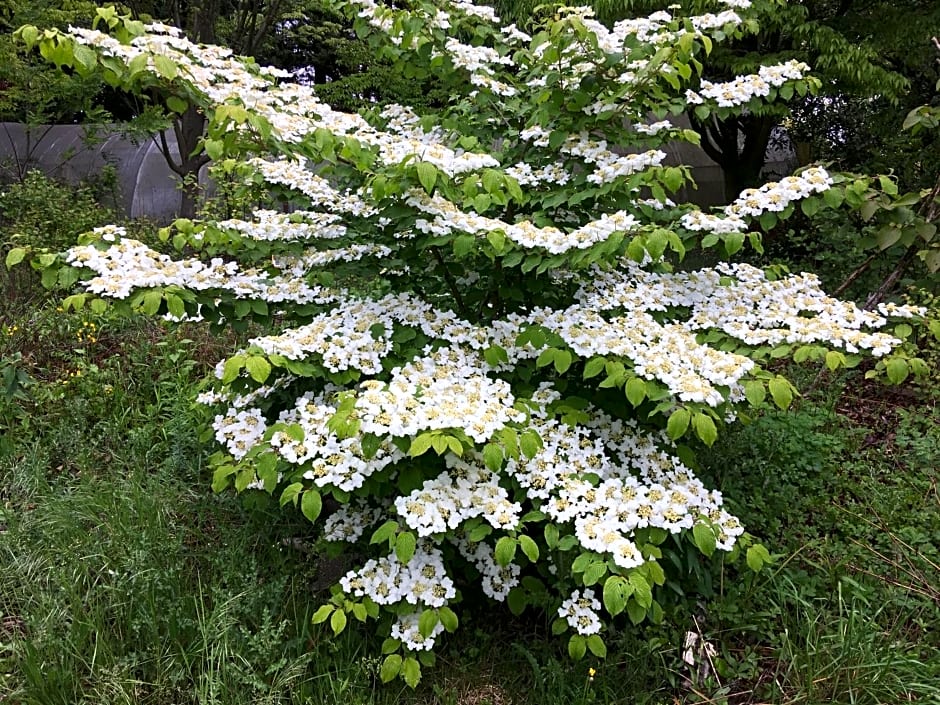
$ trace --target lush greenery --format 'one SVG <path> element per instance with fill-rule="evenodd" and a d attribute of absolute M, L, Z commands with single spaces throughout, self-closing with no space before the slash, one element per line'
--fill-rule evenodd
<path fill-rule="evenodd" d="M 0 400 L 0 692 L 14 703 L 328 703 L 558 703 L 672 703 L 676 702 L 861 703 L 928 702 L 938 697 L 940 638 L 936 629 L 940 526 L 936 488 L 940 463 L 940 429 L 935 384 L 893 392 L 853 374 L 796 380 L 808 393 L 792 412 L 767 411 L 746 427 L 730 429 L 703 460 L 702 474 L 724 490 L 741 520 L 779 555 L 776 566 L 740 584 L 733 569 L 702 562 L 694 586 L 666 624 L 622 631 L 613 639 L 607 661 L 571 662 L 540 617 L 506 618 L 479 604 L 438 656 L 444 667 L 430 670 L 417 690 L 379 685 L 375 651 L 381 641 L 352 629 L 334 641 L 308 622 L 341 567 L 317 552 L 308 521 L 298 512 L 284 514 L 258 493 L 242 499 L 203 491 L 208 450 L 190 431 L 203 417 L 193 406 L 193 386 L 238 340 L 212 338 L 196 325 L 177 331 L 147 320 L 55 311 L 57 300 L 17 269 L 0 274 L 5 305 L 0 318 L 0 368 L 21 371 L 20 383 Z M 716 673 L 694 678 L 681 658 L 686 630 L 699 631 L 713 646 Z M 33 227 L 5 208 L 1 241 Z M 32 186 L 66 203 L 72 192 L 34 179 Z M 94 223 L 94 203 L 71 212 L 77 223 Z"/>
<path fill-rule="evenodd" d="M 488 10 L 463 3 L 405 11 L 353 6 L 358 32 L 419 80 L 443 69 L 452 103 L 432 117 L 394 106 L 364 117 L 338 113 L 254 65 L 105 9 L 98 21 L 113 33 L 19 31 L 49 59 L 130 92 L 162 91 L 170 110 L 207 116 L 206 146 L 234 187 L 216 213 L 288 201 L 295 211 L 254 210 L 253 219 L 180 220 L 158 237 L 143 224 L 100 225 L 64 255 L 29 200 L 59 191 L 39 177 L 3 196 L 10 267 L 29 259 L 47 287 L 85 286 L 55 308 L 33 286 L 19 287 L 3 331 L 4 435 L 0 453 L 11 469 L 3 529 L 8 682 L 18 698 L 35 701 L 307 701 L 401 698 L 377 685 L 399 677 L 416 689 L 423 665 L 459 658 L 464 679 L 431 670 L 411 698 L 460 700 L 619 701 L 627 679 L 632 700 L 696 699 L 877 702 L 936 697 L 936 524 L 934 392 L 929 384 L 895 396 L 852 372 L 869 349 L 892 382 L 926 371 L 936 343 L 906 320 L 930 311 L 879 304 L 879 316 L 824 296 L 812 278 L 727 264 L 696 272 L 680 268 L 686 251 L 722 246 L 722 256 L 762 244 L 749 222 L 765 228 L 847 203 L 868 220 L 886 218 L 874 238 L 935 235 L 932 194 L 899 195 L 891 179 L 832 178 L 821 168 L 744 194 L 718 214 L 669 201 L 688 173 L 663 164 L 656 145 L 696 137 L 665 122 L 640 124 L 650 110 L 731 116 L 770 96 L 811 91 L 816 85 L 795 62 L 682 93 L 717 40 L 747 31 L 737 0 L 732 11 L 686 19 L 660 15 L 607 30 L 580 11 L 559 12 L 534 39 L 515 28 L 495 29 Z M 125 316 L 136 311 L 209 319 L 224 336 L 208 339 L 190 322 L 175 331 Z M 223 450 L 208 456 L 194 433 L 208 404 L 219 407 L 210 427 Z M 790 360 L 824 364 L 803 381 L 808 396 L 795 410 Z M 97 224 L 89 191 L 74 203 L 76 228 Z M 498 630 L 484 596 L 508 604 L 515 620 Z M 561 665 L 548 633 L 567 633 L 566 656 L 590 665 Z M 199 491 L 206 465 L 217 491 L 234 485 L 243 499 Z M 890 401 L 913 410 L 873 417 L 856 411 Z M 609 151 L 592 134 L 649 150 L 625 155 Z M 901 465 L 886 473 L 878 445 L 896 448 Z M 349 622 L 378 620 L 377 639 L 346 628 Z M 774 556 L 741 529 L 742 520 L 773 542 Z M 279 153 L 319 161 L 316 174 Z M 746 429 L 733 433 L 729 422 L 757 415 Z M 214 371 L 195 405 L 196 379 Z M 849 542 L 828 547 L 835 525 Z M 924 213 L 898 213 L 927 197 Z M 904 521 L 881 519 L 906 505 Z M 931 128 L 929 109 L 911 120 Z M 169 241 L 183 258 L 159 254 Z M 131 381 L 151 359 L 144 384 Z"/>

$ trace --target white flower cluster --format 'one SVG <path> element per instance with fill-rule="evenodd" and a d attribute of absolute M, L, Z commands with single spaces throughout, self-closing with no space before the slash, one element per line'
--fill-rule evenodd
<path fill-rule="evenodd" d="M 781 64 L 761 67 L 758 73 L 737 77 L 730 82 L 714 83 L 703 79 L 698 92 L 690 90 L 686 92 L 686 101 L 691 104 L 700 104 L 708 100 L 713 101 L 720 107 L 732 107 L 745 105 L 753 99 L 768 96 L 772 88 L 781 86 L 788 81 L 802 79 L 811 68 L 806 64 L 795 60 L 791 60 Z"/>
<path fill-rule="evenodd" d="M 325 392 L 318 395 L 309 392 L 296 400 L 294 407 L 282 411 L 278 419 L 280 423 L 298 425 L 302 431 L 302 440 L 298 440 L 287 432 L 278 431 L 273 434 L 270 441 L 271 446 L 288 462 L 308 468 L 303 474 L 304 478 L 311 480 L 319 487 L 334 486 L 346 491 L 352 491 L 360 488 L 367 477 L 397 462 L 406 456 L 387 439 L 383 440 L 374 454 L 367 458 L 363 450 L 360 437 L 340 439 L 328 429 L 328 423 L 338 410 Z"/>
<path fill-rule="evenodd" d="M 162 75 L 154 57 L 159 56 L 170 59 L 181 77 L 188 81 L 214 105 L 234 104 L 243 106 L 269 122 L 274 135 L 287 142 L 300 142 L 320 127 L 338 135 L 347 135 L 377 150 L 380 158 L 387 164 L 398 164 L 408 157 L 416 156 L 433 164 L 450 176 L 499 165 L 491 156 L 455 150 L 442 143 L 429 143 L 425 134 L 417 138 L 409 132 L 400 133 L 377 130 L 360 116 L 336 111 L 318 100 L 309 88 L 289 83 L 275 84 L 273 80 L 291 75 L 274 69 L 259 69 L 233 56 L 230 50 L 193 44 L 184 37 L 158 33 L 164 25 L 150 25 L 151 32 L 135 38 L 127 45 L 102 32 L 71 27 L 68 32 L 75 41 L 128 64 L 139 56 L 147 56 L 147 67 L 153 74 Z M 388 13 L 370 0 L 364 0 L 364 16 L 382 15 L 377 25 L 385 31 L 391 27 Z"/>
<path fill-rule="evenodd" d="M 521 569 L 519 565 L 511 562 L 504 566 L 499 565 L 495 559 L 494 549 L 484 541 L 473 543 L 464 538 L 456 540 L 457 547 L 463 557 L 475 566 L 482 576 L 481 587 L 485 595 L 497 601 L 502 602 L 506 600 L 510 591 L 519 584 Z"/>
<path fill-rule="evenodd" d="M 554 521 L 560 524 L 572 523 L 580 546 L 609 555 L 619 567 L 627 569 L 641 565 L 645 560 L 631 537 L 636 529 L 652 526 L 676 533 L 690 528 L 704 516 L 719 529 L 718 547 L 729 551 L 743 530 L 738 520 L 723 510 L 720 493 L 708 491 L 687 466 L 661 448 L 672 446 L 665 433 L 656 438 L 640 431 L 633 421 L 615 420 L 597 410 L 589 409 L 591 417 L 587 425 L 574 427 L 546 417 L 533 425 L 545 441 L 542 449 L 529 460 L 509 460 L 506 469 Z M 561 396 L 544 384 L 532 399 L 545 407 Z M 599 478 L 599 484 L 584 479 L 591 474 Z"/>
<path fill-rule="evenodd" d="M 399 615 L 391 628 L 390 637 L 401 641 L 407 649 L 414 651 L 431 650 L 435 643 L 436 639 L 444 630 L 443 624 L 437 622 L 427 637 L 421 634 L 419 626 L 420 614 L 413 612 Z"/>
<path fill-rule="evenodd" d="M 595 597 L 593 589 L 584 589 L 583 591 L 575 590 L 562 604 L 558 611 L 558 616 L 566 620 L 571 627 L 576 630 L 578 634 L 585 635 L 597 634 L 601 630 L 602 624 L 598 612 L 601 608 L 601 602 Z"/>
<path fill-rule="evenodd" d="M 417 549 L 407 564 L 402 564 L 394 554 L 366 562 L 361 569 L 350 571 L 339 581 L 344 593 L 359 597 L 369 597 L 377 603 L 389 605 L 402 602 L 429 607 L 441 607 L 456 596 L 455 587 L 445 568 L 441 551 L 426 542 L 419 542 Z"/>
<path fill-rule="evenodd" d="M 345 226 L 338 224 L 340 216 L 334 214 L 308 211 L 296 211 L 289 213 L 282 213 L 271 210 L 257 210 L 253 213 L 254 219 L 250 221 L 231 219 L 221 221 L 216 224 L 220 229 L 231 231 L 258 241 L 289 241 L 317 239 L 322 240 L 337 239 L 345 236 L 347 232 Z M 194 237 L 199 237 L 198 231 Z"/>
<path fill-rule="evenodd" d="M 383 505 L 375 506 L 367 500 L 360 498 L 338 508 L 326 518 L 323 528 L 323 537 L 325 541 L 336 542 L 355 543 L 360 539 L 367 528 L 373 525 L 388 512 L 388 507 Z"/>
<path fill-rule="evenodd" d="M 476 442 L 484 443 L 496 432 L 512 421 L 520 421 L 525 415 L 513 408 L 515 399 L 507 382 L 489 377 L 481 372 L 478 358 L 472 357 L 457 347 L 443 348 L 391 371 L 391 380 L 386 384 L 375 380 L 362 383 L 356 402 L 356 412 L 363 432 L 400 437 L 414 436 L 422 431 L 461 428 Z"/>
<path fill-rule="evenodd" d="M 224 446 L 234 458 L 239 459 L 245 456 L 252 447 L 261 441 L 267 428 L 266 422 L 258 409 L 243 409 L 239 410 L 233 407 L 228 409 L 227 414 L 215 416 L 213 425 L 217 442 Z"/>
<path fill-rule="evenodd" d="M 86 290 L 110 298 L 125 299 L 136 289 L 176 286 L 198 291 L 227 291 L 240 298 L 259 299 L 274 303 L 325 303 L 335 300 L 335 293 L 317 286 L 311 286 L 296 277 L 272 276 L 259 269 L 240 269 L 237 263 L 214 258 L 207 264 L 195 258 L 176 260 L 155 251 L 138 241 L 129 238 L 115 242 L 106 249 L 99 249 L 93 245 L 72 247 L 66 254 L 66 261 L 73 266 L 91 270 L 99 275 L 83 282 Z"/>
<path fill-rule="evenodd" d="M 820 167 L 812 167 L 805 170 L 799 175 L 787 177 L 778 182 L 769 182 L 756 189 L 747 189 L 741 193 L 737 199 L 722 210 L 724 215 L 708 214 L 695 209 L 682 216 L 680 223 L 685 229 L 693 231 L 707 231 L 719 234 L 726 234 L 734 232 L 745 232 L 748 226 L 743 217 L 757 217 L 766 212 L 780 212 L 786 209 L 791 203 L 828 190 L 833 182 L 826 170 Z"/>
<path fill-rule="evenodd" d="M 323 250 L 309 248 L 301 255 L 276 255 L 271 258 L 272 266 L 296 278 L 302 277 L 312 269 L 321 267 L 341 261 L 352 262 L 360 260 L 364 257 L 371 256 L 382 258 L 391 254 L 391 249 L 383 245 L 352 244 L 346 247 Z"/>
<path fill-rule="evenodd" d="M 459 231 L 471 234 L 483 234 L 496 230 L 502 231 L 509 240 L 524 248 L 541 247 L 553 254 L 563 253 L 575 249 L 586 249 L 609 238 L 616 231 L 626 232 L 634 228 L 638 223 L 635 217 L 625 211 L 607 214 L 574 230 L 566 232 L 552 226 L 538 227 L 528 220 L 509 223 L 477 214 L 462 211 L 453 203 L 439 196 L 430 196 L 423 192 L 413 191 L 407 199 L 408 204 L 425 213 L 435 216 L 433 221 L 417 221 L 416 228 L 424 232 L 439 234 Z"/>
<path fill-rule="evenodd" d="M 898 339 L 883 333 L 868 333 L 865 328 L 881 328 L 887 323 L 883 316 L 860 309 L 851 302 L 837 300 L 824 294 L 817 276 L 806 274 L 783 278 L 773 281 L 767 279 L 762 270 L 746 264 L 722 264 L 713 269 L 665 274 L 650 273 L 629 262 L 623 262 L 624 271 L 596 271 L 594 280 L 582 288 L 578 296 L 584 306 L 597 311 L 616 309 L 666 311 L 674 307 L 688 309 L 687 319 L 669 325 L 674 332 L 685 331 L 688 338 L 682 346 L 693 350 L 694 331 L 715 329 L 723 331 L 749 345 L 777 345 L 785 343 L 829 343 L 853 353 L 865 348 L 876 356 L 884 355 L 900 343 Z M 919 316 L 919 309 L 899 306 L 891 308 L 891 315 Z M 716 358 L 736 367 L 748 358 L 724 353 L 727 357 Z M 729 368 L 729 384 L 741 376 Z"/>
<path fill-rule="evenodd" d="M 506 490 L 498 484 L 499 477 L 483 467 L 478 457 L 474 466 L 448 454 L 447 461 L 449 469 L 434 479 L 425 481 L 421 488 L 395 500 L 396 511 L 410 528 L 414 529 L 420 538 L 455 530 L 466 520 L 481 516 L 494 528 L 508 530 L 517 528 L 522 506 L 510 501 Z"/>

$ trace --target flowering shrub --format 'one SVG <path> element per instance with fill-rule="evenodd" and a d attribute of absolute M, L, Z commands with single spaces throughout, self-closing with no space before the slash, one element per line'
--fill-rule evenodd
<path fill-rule="evenodd" d="M 218 410 L 211 427 L 221 450 L 212 457 L 215 490 L 262 488 L 319 523 L 325 494 L 339 506 L 322 520 L 323 541 L 354 544 L 371 558 L 345 575 L 313 619 L 342 632 L 350 615 L 362 622 L 375 618 L 387 635 L 382 677 L 416 684 L 438 638 L 457 628 L 460 598 L 475 589 L 519 612 L 532 604 L 558 615 L 552 631 L 568 634 L 570 655 L 606 654 L 602 633 L 613 619 L 660 620 L 659 588 L 669 579 L 663 551 L 692 545 L 705 554 L 735 550 L 744 529 L 693 473 L 694 459 L 686 441 L 708 443 L 747 406 L 789 405 L 796 390 L 762 365 L 772 357 L 822 358 L 834 368 L 862 352 L 883 356 L 901 341 L 876 329 L 917 311 L 886 305 L 871 313 L 824 295 L 813 275 L 775 277 L 751 266 L 725 263 L 695 272 L 677 268 L 688 248 L 722 246 L 726 255 L 761 242 L 748 223 L 769 213 L 785 219 L 801 199 L 827 191 L 832 179 L 819 167 L 748 192 L 723 210 L 709 214 L 669 198 L 690 179 L 687 167 L 665 165 L 665 143 L 699 139 L 665 119 L 693 102 L 701 116 L 759 109 L 761 98 L 805 93 L 815 85 L 804 64 L 777 65 L 721 85 L 700 81 L 701 58 L 719 40 L 748 31 L 747 0 L 724 0 L 713 13 L 681 18 L 665 12 L 604 27 L 584 8 L 564 8 L 531 35 L 468 2 L 416 3 L 408 11 L 357 0 L 343 4 L 362 38 L 411 75 L 433 74 L 448 85 L 453 102 L 436 115 L 420 115 L 395 104 L 362 116 L 337 112 L 279 74 L 214 47 L 194 46 L 170 26 L 135 23 L 109 9 L 98 14 L 111 33 L 74 29 L 68 34 L 22 28 L 18 36 L 53 60 L 137 92 L 161 90 L 171 111 L 197 105 L 209 119 L 204 149 L 264 207 L 239 220 L 178 221 L 162 235 L 181 253 L 174 258 L 129 238 L 119 226 L 95 229 L 67 253 L 38 263 L 48 281 L 81 279 L 83 291 L 65 299 L 68 306 L 105 304 L 240 327 L 254 319 L 281 326 L 217 365 L 214 387 L 199 398 Z M 756 570 L 769 558 L 765 549 L 751 545 L 746 560 Z"/>

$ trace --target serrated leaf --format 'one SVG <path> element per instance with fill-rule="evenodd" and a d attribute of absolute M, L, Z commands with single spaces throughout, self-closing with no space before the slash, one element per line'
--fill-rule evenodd
<path fill-rule="evenodd" d="M 23 261 L 27 253 L 27 249 L 18 247 L 16 248 L 12 248 L 7 254 L 5 261 L 6 267 L 9 269 Z"/>
<path fill-rule="evenodd" d="M 315 522 L 322 510 L 322 498 L 319 492 L 314 489 L 307 489 L 301 497 L 301 510 L 305 517 L 311 522 Z"/>
<path fill-rule="evenodd" d="M 527 597 L 524 589 L 517 586 L 512 588 L 508 594 L 506 600 L 511 613 L 516 616 L 520 616 L 524 611 L 528 603 Z"/>
<path fill-rule="evenodd" d="M 327 604 L 321 606 L 314 614 L 311 620 L 312 624 L 319 624 L 325 622 L 336 609 L 333 605 Z"/>
<path fill-rule="evenodd" d="M 682 436 L 687 430 L 691 420 L 691 414 L 686 408 L 679 408 L 672 413 L 668 420 L 666 429 L 669 439 L 676 440 Z"/>
<path fill-rule="evenodd" d="M 419 181 L 427 193 L 432 193 L 438 176 L 438 170 L 434 165 L 428 162 L 419 162 L 417 166 L 417 173 Z"/>
<path fill-rule="evenodd" d="M 539 557 L 539 548 L 535 541 L 530 537 L 526 535 L 520 535 L 518 538 L 519 545 L 522 551 L 531 562 L 536 563 Z"/>
<path fill-rule="evenodd" d="M 166 104 L 169 110 L 178 114 L 184 114 L 188 108 L 188 104 L 187 101 L 177 96 L 171 95 L 166 98 Z"/>
<path fill-rule="evenodd" d="M 606 658 L 607 652 L 607 648 L 602 638 L 597 634 L 593 634 L 587 637 L 586 642 L 588 648 L 597 658 Z"/>
<path fill-rule="evenodd" d="M 370 544 L 376 544 L 388 541 L 399 529 L 399 523 L 394 520 L 388 520 L 375 530 L 370 540 Z"/>
<path fill-rule="evenodd" d="M 759 407 L 764 401 L 766 397 L 766 390 L 762 382 L 755 380 L 751 380 L 744 383 L 744 390 L 747 401 L 754 407 Z"/>
<path fill-rule="evenodd" d="M 772 562 L 771 556 L 765 547 L 760 544 L 756 544 L 749 547 L 746 553 L 746 562 L 749 568 L 754 572 L 758 572 L 762 569 L 764 565 Z"/>
<path fill-rule="evenodd" d="M 894 357 L 885 361 L 885 367 L 887 376 L 890 382 L 894 384 L 900 384 L 908 377 L 910 369 L 906 359 L 898 357 Z"/>
<path fill-rule="evenodd" d="M 606 358 L 602 357 L 593 357 L 585 365 L 583 375 L 583 379 L 589 379 L 594 377 L 601 373 L 604 370 L 606 362 Z"/>
<path fill-rule="evenodd" d="M 156 54 L 152 56 L 154 67 L 159 74 L 168 80 L 172 81 L 177 77 L 179 69 L 175 62 L 166 56 L 161 54 Z"/>
<path fill-rule="evenodd" d="M 430 637 L 434 629 L 438 624 L 440 620 L 436 610 L 430 609 L 425 611 L 420 615 L 418 625 L 419 633 L 426 638 Z"/>
<path fill-rule="evenodd" d="M 633 594 L 633 588 L 631 584 L 621 576 L 614 575 L 607 578 L 604 584 L 603 591 L 603 603 L 606 610 L 611 616 L 615 616 L 621 613 L 626 607 L 628 599 Z"/>
<path fill-rule="evenodd" d="M 411 560 L 415 553 L 417 542 L 415 535 L 410 532 L 404 532 L 398 535 L 395 545 L 395 555 L 402 564 L 406 564 Z"/>
<path fill-rule="evenodd" d="M 330 619 L 330 625 L 334 635 L 339 635 L 347 625 L 347 618 L 346 614 L 343 610 L 337 609 L 333 613 Z"/>
<path fill-rule="evenodd" d="M 487 443 L 484 447 L 483 451 L 484 463 L 487 468 L 493 472 L 497 472 L 501 469 L 503 460 L 503 449 L 498 445 L 494 443 Z"/>
<path fill-rule="evenodd" d="M 448 607 L 444 606 L 437 609 L 440 620 L 446 631 L 452 633 L 458 628 L 459 622 L 457 615 Z"/>
<path fill-rule="evenodd" d="M 506 566 L 511 562 L 515 556 L 517 541 L 511 537 L 503 536 L 497 542 L 494 554 L 497 564 L 501 566 Z"/>
<path fill-rule="evenodd" d="M 711 447 L 717 438 L 717 429 L 713 419 L 705 413 L 696 413 L 692 421 L 696 435 L 708 446 Z"/>
<path fill-rule="evenodd" d="M 628 580 L 633 588 L 633 598 L 642 608 L 648 608 L 652 603 L 652 590 L 651 586 L 645 577 L 637 572 L 632 572 L 629 576 Z"/>
<path fill-rule="evenodd" d="M 425 432 L 418 435 L 411 443 L 408 452 L 411 457 L 417 457 L 424 454 L 431 449 L 435 437 L 431 433 Z"/>
<path fill-rule="evenodd" d="M 383 683 L 388 683 L 395 679 L 400 674 L 402 666 L 402 657 L 398 654 L 390 654 L 384 661 L 380 670 L 380 678 Z"/>
<path fill-rule="evenodd" d="M 412 657 L 407 657 L 402 664 L 401 673 L 406 684 L 413 689 L 417 686 L 421 678 L 421 667 L 418 661 Z"/>
<path fill-rule="evenodd" d="M 568 644 L 568 653 L 571 658 L 576 661 L 580 660 L 584 657 L 587 648 L 586 639 L 581 634 L 575 634 L 570 637 Z"/>
<path fill-rule="evenodd" d="M 272 367 L 266 358 L 259 356 L 251 356 L 246 360 L 245 367 L 252 379 L 259 383 L 264 383 L 270 374 Z"/>
<path fill-rule="evenodd" d="M 696 546 L 705 556 L 709 557 L 713 555 L 716 548 L 717 541 L 714 530 L 708 525 L 704 523 L 696 523 L 693 527 L 693 540 Z"/>
<path fill-rule="evenodd" d="M 590 564 L 584 572 L 582 576 L 582 581 L 585 586 L 590 586 L 596 584 L 607 574 L 608 569 L 607 563 L 598 561 Z"/>
<path fill-rule="evenodd" d="M 543 532 L 547 546 L 550 550 L 554 549 L 558 542 L 560 536 L 560 532 L 557 526 L 553 523 L 546 523 Z"/>
<path fill-rule="evenodd" d="M 782 410 L 787 409 L 792 402 L 793 398 L 792 390 L 789 382 L 785 379 L 781 377 L 776 377 L 768 382 L 768 388 L 775 404 Z"/>
<path fill-rule="evenodd" d="M 646 397 L 646 382 L 640 378 L 632 377 L 625 383 L 625 393 L 627 398 L 631 405 L 635 407 L 639 406 Z"/>
<path fill-rule="evenodd" d="M 644 607 L 639 604 L 635 599 L 631 599 L 627 604 L 626 610 L 630 620 L 634 625 L 638 625 L 645 619 L 647 611 Z"/>

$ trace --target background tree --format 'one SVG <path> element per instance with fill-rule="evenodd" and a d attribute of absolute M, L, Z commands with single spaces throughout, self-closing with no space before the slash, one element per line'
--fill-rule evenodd
<path fill-rule="evenodd" d="M 704 62 L 703 80 L 720 81 L 755 71 L 761 61 L 783 61 L 791 59 L 807 62 L 823 83 L 819 97 L 797 104 L 792 124 L 802 124 L 805 129 L 797 133 L 811 150 L 800 150 L 807 161 L 812 153 L 824 158 L 819 149 L 832 122 L 828 119 L 828 105 L 854 101 L 885 107 L 900 116 L 890 130 L 878 122 L 885 133 L 897 134 L 897 125 L 907 112 L 901 100 L 914 83 L 926 91 L 933 85 L 929 79 L 920 84 L 919 72 L 931 62 L 929 38 L 935 33 L 940 13 L 935 2 L 920 0 L 898 6 L 879 0 L 802 0 L 788 3 L 783 0 L 755 0 L 749 13 L 761 31 L 735 41 L 719 43 Z M 791 113 L 785 101 L 793 96 L 782 96 L 777 100 L 764 103 L 755 100 L 743 115 L 696 115 L 694 108 L 687 112 L 694 126 L 702 135 L 702 148 L 723 168 L 726 199 L 730 201 L 743 189 L 759 184 L 765 155 L 775 129 Z M 594 0 L 591 4 L 605 23 L 664 9 L 675 3 L 670 0 Z M 496 0 L 495 5 L 501 12 L 525 23 L 539 5 L 533 0 Z M 686 10 L 701 11 L 708 5 L 700 0 L 687 0 L 681 3 Z M 847 120 L 838 133 L 850 132 L 855 126 Z M 911 107 L 925 101 L 913 100 Z M 815 123 L 812 114 L 821 117 Z"/>
<path fill-rule="evenodd" d="M 48 125 L 83 121 L 91 115 L 100 121 L 104 119 L 103 113 L 95 108 L 95 99 L 100 93 L 103 84 L 98 77 L 84 77 L 59 71 L 38 57 L 27 52 L 12 41 L 12 32 L 19 26 L 28 23 L 65 29 L 69 26 L 89 26 L 94 13 L 95 3 L 84 0 L 69 4 L 66 9 L 60 1 L 0 0 L 0 123 L 17 122 L 28 126 L 25 148 L 17 152 L 15 143 L 4 126 L 4 136 L 13 147 L 14 160 L 10 167 L 13 179 L 21 180 L 29 168 L 32 152 L 48 132 Z"/>

